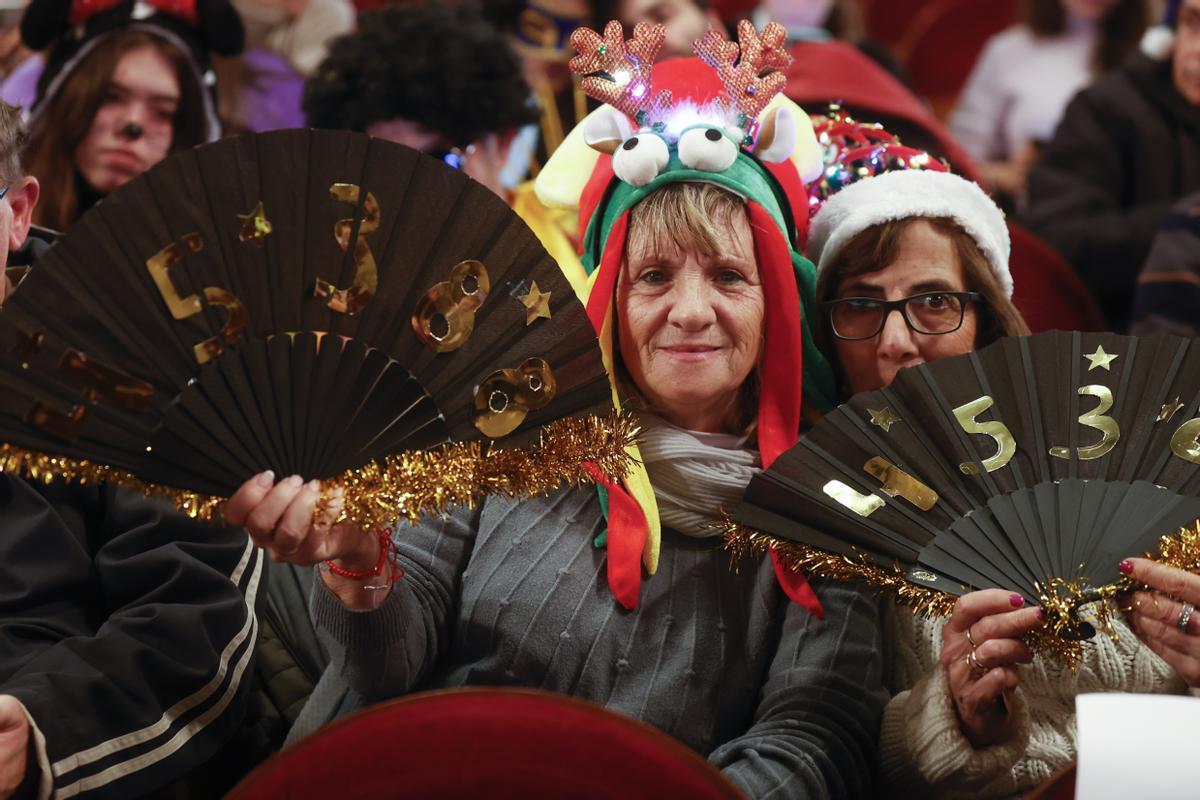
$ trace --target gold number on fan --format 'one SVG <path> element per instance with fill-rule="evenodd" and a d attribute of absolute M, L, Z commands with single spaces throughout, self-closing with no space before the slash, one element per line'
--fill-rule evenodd
<path fill-rule="evenodd" d="M 318 279 L 314 288 L 314 296 L 328 298 L 326 306 L 338 313 L 353 315 L 363 310 L 373 297 L 378 287 L 378 272 L 376 262 L 366 238 L 378 230 L 381 218 L 381 209 L 373 193 L 367 191 L 363 204 L 363 216 L 355 243 L 354 256 L 356 271 L 352 285 L 346 289 L 337 289 L 331 282 Z M 355 206 L 359 203 L 361 190 L 359 185 L 336 183 L 330 187 L 330 194 L 333 199 Z M 348 250 L 352 231 L 353 219 L 340 219 L 334 226 L 334 235 L 343 252 Z"/>
<path fill-rule="evenodd" d="M 982 460 L 983 467 L 988 473 L 993 472 L 1007 465 L 1016 452 L 1016 443 L 1011 431 L 999 420 L 980 422 L 975 419 L 994 405 L 993 397 L 986 395 L 953 409 L 953 413 L 961 428 L 969 434 L 980 434 L 989 436 L 994 440 L 998 448 L 996 453 L 990 457 Z M 959 465 L 960 472 L 967 475 L 973 475 L 979 473 L 976 464 L 971 462 L 964 462 Z"/>
<path fill-rule="evenodd" d="M 184 297 L 179 294 L 170 276 L 171 270 L 180 266 L 182 257 L 179 246 L 172 242 L 146 261 L 147 268 L 174 319 L 182 320 L 202 312 L 202 303 L 197 293 Z M 225 345 L 221 342 L 232 344 L 240 338 L 246 328 L 246 312 L 240 300 L 226 289 L 219 287 L 208 287 L 203 290 L 205 299 L 210 305 L 219 306 L 227 311 L 227 321 L 218 334 L 194 346 L 194 354 L 198 362 L 204 364 L 222 353 Z M 203 238 L 196 232 L 182 236 L 183 245 L 193 254 L 203 250 Z"/>
<path fill-rule="evenodd" d="M 1111 390 L 1107 387 L 1099 385 L 1086 385 L 1078 389 L 1079 396 L 1091 396 L 1098 399 L 1098 405 L 1090 411 L 1082 414 L 1078 419 L 1079 423 L 1101 431 L 1102 437 L 1098 443 L 1088 446 L 1078 447 L 1078 459 L 1083 460 L 1090 460 L 1102 457 L 1110 452 L 1118 443 L 1120 436 L 1119 425 L 1116 420 L 1105 413 L 1110 410 L 1114 402 Z M 1050 449 L 1050 455 L 1067 460 L 1070 456 L 1070 448 L 1057 446 Z"/>
<path fill-rule="evenodd" d="M 1170 446 L 1173 453 L 1180 458 L 1193 463 L 1200 464 L 1200 418 L 1195 418 L 1184 423 L 1177 429 L 1170 442 Z"/>
<path fill-rule="evenodd" d="M 890 497 L 902 497 L 924 512 L 931 510 L 939 500 L 935 491 L 916 478 L 880 456 L 875 456 L 864 464 L 863 470 L 880 481 L 882 491 Z M 884 500 L 874 495 L 860 493 L 841 481 L 834 480 L 827 483 L 823 488 L 824 493 L 846 508 L 863 517 L 868 517 L 884 505 Z"/>
<path fill-rule="evenodd" d="M 502 437 L 514 431 L 525 419 L 529 412 L 543 408 L 555 397 L 557 386 L 549 363 L 539 358 L 529 358 L 518 369 L 503 369 L 495 371 L 483 380 L 476 391 L 474 401 L 474 425 L 489 438 Z"/>
<path fill-rule="evenodd" d="M 149 384 L 91 359 L 86 354 L 68 349 L 58 367 L 64 376 L 79 387 L 80 393 L 86 402 L 77 404 L 67 413 L 60 412 L 43 403 L 37 402 L 26 418 L 29 423 L 47 432 L 74 443 L 79 437 L 87 414 L 88 406 L 102 401 L 134 411 L 143 411 L 150 407 L 153 397 L 153 387 Z"/>
<path fill-rule="evenodd" d="M 455 265 L 448 280 L 434 285 L 418 303 L 412 318 L 412 326 L 419 339 L 431 350 L 438 353 L 450 352 L 464 345 L 473 332 L 476 311 L 486 299 L 490 290 L 490 280 L 485 264 L 475 260 L 467 260 Z"/>

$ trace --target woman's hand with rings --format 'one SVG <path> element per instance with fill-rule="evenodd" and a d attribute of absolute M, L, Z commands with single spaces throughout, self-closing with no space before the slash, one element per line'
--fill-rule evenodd
<path fill-rule="evenodd" d="M 1005 701 L 1006 695 L 1019 685 L 1020 675 L 1016 665 L 1032 661 L 1033 653 L 1019 638 L 1042 623 L 1041 609 L 1027 606 L 1022 595 L 993 589 L 973 592 L 960 597 L 949 620 L 943 628 L 940 660 L 964 735 L 976 749 L 1004 741 L 1011 734 L 1011 723 Z"/>
<path fill-rule="evenodd" d="M 1143 558 L 1130 558 L 1121 562 L 1118 569 L 1128 577 L 1150 587 L 1151 591 L 1135 591 L 1128 599 L 1127 621 L 1139 639 L 1168 664 L 1192 687 L 1200 687 L 1200 614 L 1193 613 L 1200 602 L 1200 576 Z"/>

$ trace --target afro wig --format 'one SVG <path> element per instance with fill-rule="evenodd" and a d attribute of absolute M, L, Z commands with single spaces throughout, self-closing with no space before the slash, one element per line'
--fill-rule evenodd
<path fill-rule="evenodd" d="M 475 4 L 448 6 L 436 2 L 393 6 L 361 14 L 358 31 L 332 41 L 328 55 L 305 85 L 303 106 L 310 126 L 364 132 L 372 123 L 400 118 L 416 122 L 455 145 L 464 147 L 488 134 L 505 132 L 537 119 L 538 115 L 518 60 L 505 38 L 484 20 Z"/>

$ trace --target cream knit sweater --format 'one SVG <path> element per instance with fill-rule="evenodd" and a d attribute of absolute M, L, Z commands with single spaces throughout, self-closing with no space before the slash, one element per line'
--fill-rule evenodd
<path fill-rule="evenodd" d="M 1013 736 L 1005 743 L 977 750 L 962 736 L 943 670 L 938 663 L 943 620 L 925 620 L 889 604 L 885 619 L 894 695 L 885 710 L 880 739 L 880 775 L 888 796 L 955 797 L 1016 797 L 1032 789 L 1075 757 L 1075 695 L 1088 692 L 1187 693 L 1188 687 L 1172 669 L 1134 636 L 1121 620 L 1116 622 L 1117 641 L 1101 634 L 1085 645 L 1085 658 L 1075 671 L 1039 656 L 1032 664 L 1021 667 L 1022 681 L 1009 706 L 1015 723 Z"/>

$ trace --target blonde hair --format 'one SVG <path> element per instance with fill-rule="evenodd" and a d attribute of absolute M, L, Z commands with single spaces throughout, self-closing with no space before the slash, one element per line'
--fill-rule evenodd
<path fill-rule="evenodd" d="M 626 261 L 622 266 L 618 284 L 625 280 L 625 267 L 630 253 L 661 253 L 660 247 L 669 247 L 676 252 L 688 251 L 711 257 L 727 257 L 735 255 L 728 247 L 732 237 L 719 235 L 718 231 L 728 231 L 736 218 L 750 222 L 745 203 L 740 197 L 714 184 L 699 182 L 677 182 L 661 187 L 631 209 L 626 246 Z M 759 401 L 760 371 L 757 364 L 743 383 L 732 430 L 743 435 L 752 435 L 756 427 Z M 655 411 L 633 381 L 624 363 L 619 346 L 614 348 L 614 370 L 620 394 L 636 410 Z M 618 329 L 618 311 L 614 296 L 613 309 L 613 336 Z"/>

